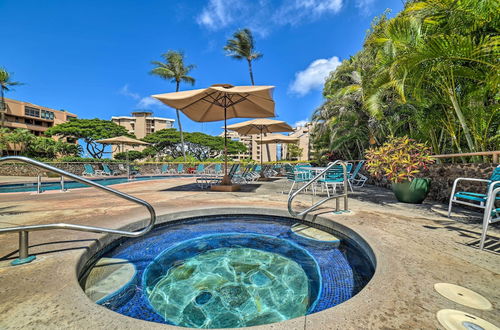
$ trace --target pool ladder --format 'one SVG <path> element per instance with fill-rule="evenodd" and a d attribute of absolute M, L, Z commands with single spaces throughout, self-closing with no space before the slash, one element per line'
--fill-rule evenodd
<path fill-rule="evenodd" d="M 332 199 L 336 199 L 336 212 L 344 211 L 342 212 L 348 211 L 348 189 L 349 181 L 348 183 L 347 163 L 340 160 L 338 160 L 331 163 L 323 170 L 297 190 L 292 194 L 289 195 L 288 202 L 288 211 L 290 215 L 294 217 L 298 217 L 303 216 L 312 211 L 313 211 L 326 202 Z M 343 177 L 343 193 L 339 194 L 334 194 L 323 199 L 315 203 L 310 207 L 302 211 L 298 212 L 294 211 L 292 203 L 296 196 L 319 180 L 330 170 L 339 165 L 342 167 Z M 343 210 L 340 210 L 340 199 L 343 199 Z"/>
<path fill-rule="evenodd" d="M 16 226 L 14 227 L 0 228 L 0 234 L 19 232 L 19 258 L 13 261 L 11 265 L 17 265 L 31 262 L 35 259 L 34 255 L 29 256 L 29 232 L 33 231 L 61 229 L 99 233 L 106 233 L 129 237 L 138 237 L 144 235 L 152 229 L 156 222 L 156 213 L 153 207 L 146 201 L 105 186 L 52 166 L 32 159 L 27 157 L 16 156 L 0 157 L 0 162 L 13 161 L 24 162 L 60 175 L 62 177 L 67 177 L 81 183 L 89 185 L 114 195 L 120 198 L 139 204 L 147 209 L 150 215 L 148 225 L 137 231 L 127 231 L 98 227 L 72 224 L 62 223 L 57 223 L 38 225 Z M 64 190 L 64 179 L 62 179 L 62 187 Z"/>

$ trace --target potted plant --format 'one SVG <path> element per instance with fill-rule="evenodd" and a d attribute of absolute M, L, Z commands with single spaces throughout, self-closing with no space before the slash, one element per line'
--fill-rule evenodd
<path fill-rule="evenodd" d="M 430 179 L 416 177 L 422 170 L 426 170 L 428 165 L 435 161 L 431 158 L 431 149 L 423 143 L 419 143 L 405 136 L 406 137 L 394 137 L 379 147 L 369 149 L 366 153 L 366 157 L 367 161 L 366 165 L 368 172 L 378 179 L 385 177 L 391 183 L 391 187 L 397 199 L 401 202 L 421 204 L 429 192 L 430 184 Z"/>

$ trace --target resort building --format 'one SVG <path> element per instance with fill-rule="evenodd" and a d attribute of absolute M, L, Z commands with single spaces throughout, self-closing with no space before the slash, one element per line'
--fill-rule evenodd
<path fill-rule="evenodd" d="M 312 151 L 312 147 L 310 141 L 310 132 L 312 128 L 312 123 L 307 123 L 302 126 L 295 127 L 293 132 L 290 133 L 289 136 L 298 138 L 299 140 L 298 146 L 302 151 L 301 155 L 295 160 L 304 161 L 308 161 L 311 159 Z M 283 158 L 285 158 L 287 153 L 287 145 L 283 143 L 281 153 Z"/>
<path fill-rule="evenodd" d="M 260 162 L 262 156 L 264 162 L 273 161 L 277 160 L 277 144 L 261 145 L 256 142 L 260 140 L 260 135 L 241 135 L 234 131 L 228 131 L 228 138 L 234 141 L 238 141 L 244 144 L 247 148 L 247 152 L 235 155 L 230 155 L 234 160 L 239 161 L 243 159 L 248 159 L 250 158 L 256 161 Z M 223 137 L 225 132 L 222 132 L 219 136 Z"/>
<path fill-rule="evenodd" d="M 147 135 L 156 131 L 169 128 L 172 128 L 175 121 L 174 119 L 158 117 L 154 117 L 152 112 L 144 111 L 138 111 L 136 112 L 132 112 L 132 116 L 114 116 L 110 119 L 115 123 L 126 128 L 129 132 L 133 134 L 139 139 L 143 138 Z"/>
<path fill-rule="evenodd" d="M 126 128 L 130 133 L 135 135 L 137 139 L 142 139 L 147 135 L 163 129 L 173 128 L 174 119 L 153 116 L 153 112 L 145 111 L 132 112 L 132 116 L 112 116 L 111 121 Z M 113 148 L 113 157 L 116 152 L 132 150 L 142 151 L 146 147 L 136 147 L 124 146 L 122 151 L 117 148 Z"/>
<path fill-rule="evenodd" d="M 251 158 L 255 161 L 260 161 L 262 156 L 264 162 L 281 160 L 286 158 L 287 150 L 287 144 L 268 144 L 261 145 L 257 143 L 260 139 L 260 135 L 257 134 L 253 135 L 241 135 L 234 131 L 228 131 L 228 137 L 232 140 L 242 142 L 247 148 L 247 152 L 232 156 L 234 160 L 239 160 Z M 310 160 L 310 156 L 312 152 L 310 144 L 310 133 L 311 123 L 308 123 L 303 126 L 296 127 L 293 132 L 288 135 L 299 139 L 298 147 L 302 149 L 301 155 L 295 160 L 306 161 Z M 224 131 L 219 136 L 224 136 Z"/>
<path fill-rule="evenodd" d="M 5 103 L 6 109 L 4 127 L 13 129 L 20 128 L 26 129 L 35 135 L 40 136 L 49 128 L 55 125 L 77 118 L 77 116 L 64 110 L 58 110 L 21 101 L 5 98 Z"/>
<path fill-rule="evenodd" d="M 42 136 L 44 132 L 51 127 L 68 121 L 77 118 L 77 115 L 71 113 L 64 110 L 57 110 L 50 108 L 33 104 L 33 103 L 26 102 L 5 98 L 5 120 L 2 126 L 13 130 L 17 128 L 26 129 L 37 136 Z M 10 144 L 7 147 L 7 152 L 13 151 L 17 148 Z M 77 141 L 69 138 L 65 138 L 65 141 L 71 143 L 76 143 Z M 52 138 L 58 140 L 57 136 Z"/>

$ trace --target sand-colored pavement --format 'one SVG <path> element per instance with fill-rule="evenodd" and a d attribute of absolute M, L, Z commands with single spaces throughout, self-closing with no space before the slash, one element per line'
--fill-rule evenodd
<path fill-rule="evenodd" d="M 328 208 L 321 210 L 321 217 L 344 225 L 356 231 L 371 245 L 377 257 L 376 275 L 363 291 L 345 303 L 325 311 L 281 323 L 270 325 L 276 329 L 430 329 L 441 328 L 434 315 L 437 311 L 444 308 L 453 308 L 471 313 L 499 325 L 500 279 L 499 229 L 491 229 L 486 251 L 479 251 L 477 247 L 480 231 L 478 218 L 451 220 L 443 216 L 443 206 L 427 204 L 417 206 L 397 203 L 390 191 L 366 187 L 355 192 L 349 200 L 352 212 L 346 215 L 333 215 Z M 168 326 L 132 319 L 115 313 L 92 303 L 78 286 L 76 269 L 80 256 L 103 235 L 84 232 L 55 230 L 30 233 L 30 253 L 37 255 L 37 260 L 31 264 L 13 267 L 8 262 L 17 256 L 17 236 L 13 234 L 0 235 L 0 328 L 38 329 L 163 328 Z M 0 228 L 16 225 L 62 222 L 117 228 L 148 216 L 143 208 L 91 188 L 83 188 L 66 192 L 48 191 L 39 195 L 30 193 L 0 194 Z M 286 195 L 280 194 L 282 181 L 257 183 L 245 186 L 242 192 L 224 193 L 199 190 L 191 177 L 127 183 L 113 187 L 150 202 L 160 215 L 191 210 L 225 209 L 240 208 L 249 212 L 253 209 L 265 209 L 286 212 Z M 491 301 L 494 309 L 490 311 L 478 311 L 449 301 L 434 291 L 433 285 L 438 282 L 448 282 L 464 286 L 481 294 Z M 311 202 L 311 196 L 301 196 L 295 207 L 308 206 Z"/>

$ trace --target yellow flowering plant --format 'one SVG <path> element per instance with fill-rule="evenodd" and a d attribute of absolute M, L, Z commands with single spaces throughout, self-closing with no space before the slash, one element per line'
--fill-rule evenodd
<path fill-rule="evenodd" d="M 428 165 L 434 163 L 434 159 L 431 156 L 431 149 L 423 143 L 418 142 L 405 136 L 406 137 L 393 137 L 381 146 L 376 148 L 371 148 L 364 153 L 367 160 L 366 167 L 370 174 L 379 179 L 385 176 L 391 183 L 399 183 L 407 181 L 412 181 L 422 170 L 426 170 Z"/>

